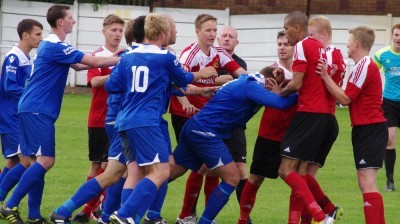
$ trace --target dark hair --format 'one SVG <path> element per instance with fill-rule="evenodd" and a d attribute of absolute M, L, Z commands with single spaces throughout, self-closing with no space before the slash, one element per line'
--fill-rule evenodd
<path fill-rule="evenodd" d="M 283 31 L 279 31 L 277 35 L 277 39 L 278 39 L 285 36 L 286 34 L 285 35 L 285 30 L 281 30 Z"/>
<path fill-rule="evenodd" d="M 46 17 L 49 24 L 52 28 L 56 28 L 57 20 L 65 18 L 66 14 L 66 12 L 64 11 L 70 10 L 70 6 L 66 5 L 53 5 L 48 9 Z"/>
<path fill-rule="evenodd" d="M 146 16 L 144 15 L 136 18 L 133 23 L 133 37 L 137 43 L 142 43 L 145 37 L 144 25 L 145 23 Z"/>
<path fill-rule="evenodd" d="M 20 40 L 22 39 L 22 36 L 24 32 L 30 33 L 33 29 L 34 26 L 40 27 L 43 31 L 43 25 L 39 22 L 35 20 L 31 19 L 24 19 L 18 23 L 17 30 Z"/>

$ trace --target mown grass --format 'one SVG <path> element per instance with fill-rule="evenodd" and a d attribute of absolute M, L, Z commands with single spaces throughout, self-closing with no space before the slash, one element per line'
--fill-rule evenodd
<path fill-rule="evenodd" d="M 46 174 L 46 183 L 42 206 L 42 216 L 48 216 L 52 210 L 60 205 L 73 194 L 78 187 L 84 182 L 89 168 L 87 142 L 87 119 L 90 102 L 90 96 L 76 95 L 65 95 L 60 117 L 56 123 L 56 165 Z M 345 209 L 344 219 L 337 223 L 354 224 L 364 223 L 363 206 L 362 197 L 358 187 L 354 165 L 351 141 L 351 129 L 347 109 L 338 109 L 337 116 L 340 128 L 339 136 L 327 160 L 325 167 L 321 169 L 317 177 L 321 185 L 333 202 Z M 290 192 L 289 187 L 280 179 L 271 180 L 267 179 L 258 192 L 256 204 L 251 216 L 255 223 L 263 224 L 268 223 L 287 223 L 288 200 Z M 162 213 L 169 223 L 174 223 L 181 208 L 186 176 L 170 183 L 167 196 Z M 395 224 L 400 223 L 400 190 L 393 192 L 382 192 L 385 205 L 386 224 Z M 224 224 L 236 223 L 239 213 L 239 209 L 236 196 L 232 195 L 229 201 L 217 218 L 218 222 Z M 257 135 L 261 111 L 248 123 L 246 132 L 248 145 L 248 162 L 251 162 L 254 143 Z M 386 182 L 384 169 L 379 171 L 378 185 L 381 190 Z M 26 217 L 27 206 L 25 198 L 20 205 L 22 216 Z M 396 166 L 395 178 L 400 188 L 400 164 Z M 200 214 L 204 207 L 204 197 L 202 193 L 198 205 L 198 210 Z M 176 145 L 173 132 L 170 127 L 172 145 Z M 169 115 L 164 116 L 169 120 Z"/>

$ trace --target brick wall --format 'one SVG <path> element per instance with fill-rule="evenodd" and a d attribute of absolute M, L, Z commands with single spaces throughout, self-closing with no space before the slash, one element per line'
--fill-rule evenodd
<path fill-rule="evenodd" d="M 306 12 L 307 0 L 218 0 L 214 1 L 210 0 L 154 0 L 154 7 L 186 8 L 209 9 L 215 9 L 222 10 L 228 7 L 232 15 L 245 14 L 273 14 L 286 13 L 297 10 Z M 312 14 L 339 14 L 362 15 L 385 15 L 390 13 L 394 16 L 400 16 L 400 7 L 399 0 L 308 0 L 311 4 L 310 10 Z"/>

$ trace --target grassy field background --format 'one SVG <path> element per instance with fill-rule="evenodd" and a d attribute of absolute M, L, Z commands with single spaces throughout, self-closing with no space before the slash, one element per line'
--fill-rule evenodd
<path fill-rule="evenodd" d="M 65 95 L 60 117 L 56 123 L 56 165 L 47 173 L 44 196 L 42 204 L 42 215 L 46 217 L 50 214 L 52 210 L 60 205 L 73 194 L 80 185 L 84 182 L 89 168 L 87 142 L 87 124 L 88 110 L 90 103 L 90 96 L 78 95 Z M 337 114 L 340 130 L 339 136 L 328 158 L 324 168 L 320 170 L 317 179 L 327 194 L 335 204 L 344 208 L 345 214 L 342 220 L 337 223 L 350 224 L 360 224 L 364 222 L 362 197 L 358 187 L 354 165 L 351 141 L 351 129 L 347 109 L 338 109 Z M 251 216 L 255 223 L 266 224 L 264 223 L 279 224 L 287 223 L 288 202 L 290 191 L 288 186 L 280 179 L 271 180 L 266 179 L 258 192 L 256 204 Z M 169 185 L 168 193 L 162 213 L 169 223 L 174 223 L 180 211 L 182 203 L 186 175 Z M 382 192 L 385 205 L 386 224 L 400 224 L 400 165 L 398 161 L 395 174 L 398 190 L 394 192 Z M 233 193 L 230 200 L 216 219 L 220 224 L 235 224 L 239 214 L 239 209 L 236 197 Z M 248 162 L 250 165 L 253 152 L 254 143 L 257 136 L 258 128 L 262 110 L 248 123 L 246 132 L 247 138 Z M 386 180 L 383 168 L 378 174 L 378 188 L 383 189 Z M 25 198 L 19 207 L 23 217 L 26 218 L 27 206 Z M 204 208 L 204 197 L 202 193 L 198 205 L 198 213 L 202 212 Z M 172 144 L 176 145 L 172 128 L 170 128 Z M 168 113 L 165 117 L 168 121 L 170 117 Z"/>

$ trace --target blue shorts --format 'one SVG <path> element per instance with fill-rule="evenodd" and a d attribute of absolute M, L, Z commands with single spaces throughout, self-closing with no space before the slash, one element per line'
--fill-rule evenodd
<path fill-rule="evenodd" d="M 119 133 L 117 132 L 117 128 L 114 128 L 114 135 L 111 139 L 111 141 L 108 153 L 108 160 L 116 160 L 124 165 L 125 165 L 126 162 L 125 157 L 123 153 L 123 149 L 121 143 L 121 139 Z M 107 127 L 107 125 L 105 126 Z M 107 130 L 107 128 L 105 129 Z"/>
<path fill-rule="evenodd" d="M 19 146 L 19 133 L 17 132 L 13 132 L 15 133 L 11 133 L 1 134 L 1 139 L 2 153 L 4 158 L 10 158 L 15 156 L 20 153 L 21 153 Z"/>
<path fill-rule="evenodd" d="M 122 148 L 126 163 L 127 164 L 131 163 L 136 161 L 135 154 L 134 150 L 132 148 L 126 135 L 124 131 L 117 133 L 118 136 L 116 137 L 119 137 L 121 146 Z"/>
<path fill-rule="evenodd" d="M 25 156 L 32 156 L 30 155 L 42 156 L 55 157 L 55 128 L 54 124 L 55 120 L 50 116 L 45 114 L 35 113 L 18 113 L 20 128 L 20 139 L 21 153 Z"/>
<path fill-rule="evenodd" d="M 105 125 L 105 129 L 107 136 L 109 140 L 112 140 L 114 135 L 117 131 L 117 128 L 113 127 L 115 126 L 115 121 L 110 121 L 112 122 L 106 122 Z"/>
<path fill-rule="evenodd" d="M 164 120 L 166 119 L 161 119 L 160 126 L 161 130 L 164 135 L 164 137 L 168 145 L 168 149 L 169 155 L 172 155 L 172 149 L 170 137 L 168 127 L 168 121 Z"/>
<path fill-rule="evenodd" d="M 130 150 L 134 152 L 135 158 L 139 166 L 151 165 L 157 163 L 168 163 L 169 159 L 168 144 L 165 138 L 165 134 L 163 132 L 161 127 L 151 126 L 153 127 L 142 127 L 129 129 L 124 131 L 132 149 Z M 131 160 L 131 158 L 126 157 L 127 160 Z"/>
<path fill-rule="evenodd" d="M 176 164 L 180 165 L 197 172 L 204 162 L 209 169 L 213 169 L 230 163 L 234 161 L 228 149 L 223 140 L 214 137 L 206 134 L 202 131 L 193 119 L 189 119 L 185 124 L 182 130 L 180 135 L 179 142 L 173 153 Z"/>

